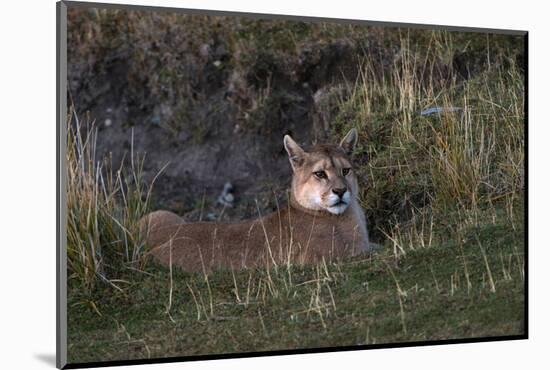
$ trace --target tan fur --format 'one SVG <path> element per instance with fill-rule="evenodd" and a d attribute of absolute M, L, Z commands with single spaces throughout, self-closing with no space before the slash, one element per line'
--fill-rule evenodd
<path fill-rule="evenodd" d="M 339 145 L 319 145 L 305 153 L 289 136 L 285 136 L 285 145 L 294 171 L 288 205 L 277 211 L 254 220 L 234 223 L 215 223 L 209 222 L 185 223 L 179 216 L 167 211 L 158 211 L 150 213 L 141 220 L 141 225 L 152 255 L 163 264 L 172 264 L 189 271 L 209 271 L 222 268 L 233 269 L 251 268 L 281 263 L 312 263 L 350 256 L 370 249 L 364 215 L 357 199 L 358 185 L 352 168 L 348 176 L 343 176 L 342 169 L 352 167 L 347 154 L 355 143 L 357 134 L 353 129 Z M 349 191 L 349 206 L 343 211 L 338 207 L 330 208 L 336 196 L 332 193 L 332 189 L 345 189 Z M 324 171 L 328 178 L 320 179 L 314 175 L 315 171 Z"/>

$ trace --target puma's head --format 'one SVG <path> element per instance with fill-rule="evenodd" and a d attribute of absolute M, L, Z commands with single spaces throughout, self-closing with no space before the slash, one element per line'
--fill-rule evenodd
<path fill-rule="evenodd" d="M 356 177 L 350 159 L 351 154 L 357 141 L 357 131 L 352 128 L 338 145 L 328 144 L 317 145 L 306 151 L 299 146 L 288 134 L 284 136 L 284 145 L 289 157 L 293 172 L 292 186 L 291 190 L 294 198 L 302 207 L 315 211 L 323 210 L 337 215 L 343 213 L 357 195 L 358 189 Z"/>

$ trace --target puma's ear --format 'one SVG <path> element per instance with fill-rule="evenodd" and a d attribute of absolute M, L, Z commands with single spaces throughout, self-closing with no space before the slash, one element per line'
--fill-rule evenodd
<path fill-rule="evenodd" d="M 304 159 L 306 152 L 288 135 L 284 135 L 284 146 L 288 154 L 291 165 L 294 170 L 303 164 Z"/>
<path fill-rule="evenodd" d="M 353 127 L 346 135 L 342 140 L 340 143 L 340 147 L 349 155 L 351 155 L 354 149 L 357 142 L 358 138 L 357 130 Z"/>

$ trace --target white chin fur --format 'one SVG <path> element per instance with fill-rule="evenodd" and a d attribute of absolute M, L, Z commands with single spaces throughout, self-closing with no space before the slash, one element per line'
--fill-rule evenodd
<path fill-rule="evenodd" d="M 330 206 L 326 208 L 326 210 L 333 214 L 337 214 L 337 215 L 342 213 L 346 210 L 348 206 L 350 201 L 351 195 L 349 191 L 346 191 L 346 192 L 342 198 L 342 201 L 345 202 L 338 205 Z M 339 197 L 332 193 L 330 197 L 329 195 L 329 200 L 331 204 L 334 204 L 339 202 L 340 201 Z"/>
<path fill-rule="evenodd" d="M 308 198 L 308 202 L 305 204 L 301 203 L 303 207 L 313 210 L 325 210 L 332 214 L 339 215 L 346 211 L 350 202 L 351 194 L 348 190 L 341 199 L 345 202 L 340 204 L 326 207 L 326 203 L 322 201 L 321 197 L 313 195 Z M 334 204 L 339 203 L 340 199 L 336 194 L 330 194 L 328 200 L 328 204 Z"/>
<path fill-rule="evenodd" d="M 341 204 L 339 205 L 326 208 L 327 211 L 333 214 L 339 215 L 340 214 L 341 214 L 347 209 L 348 205 L 349 204 Z"/>

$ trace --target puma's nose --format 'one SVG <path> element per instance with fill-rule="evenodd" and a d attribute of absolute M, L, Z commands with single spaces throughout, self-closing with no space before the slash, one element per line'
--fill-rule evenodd
<path fill-rule="evenodd" d="M 339 196 L 340 198 L 344 195 L 347 190 L 347 188 L 336 188 L 332 189 L 332 192 Z"/>

